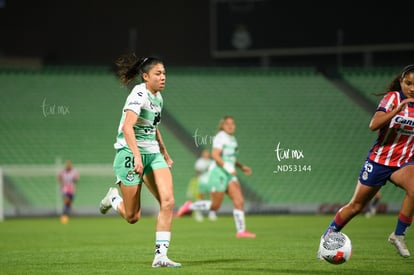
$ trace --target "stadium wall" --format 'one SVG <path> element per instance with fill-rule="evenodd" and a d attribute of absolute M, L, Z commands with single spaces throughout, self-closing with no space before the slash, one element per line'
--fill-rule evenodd
<path fill-rule="evenodd" d="M 13 0 L 0 7 L 0 35 L 2 39 L 0 46 L 0 57 L 34 57 L 42 59 L 46 64 L 72 65 L 109 65 L 122 53 L 133 50 L 139 55 L 156 55 L 162 57 L 168 64 L 178 66 L 211 66 L 235 64 L 258 64 L 258 58 L 223 59 L 215 57 L 214 50 L 230 52 L 233 54 L 249 54 L 232 46 L 232 37 L 238 25 L 245 25 L 250 33 L 252 42 L 249 50 L 258 51 L 287 50 L 286 56 L 279 55 L 273 59 L 269 54 L 268 63 L 277 65 L 289 63 L 293 65 L 319 65 L 336 64 L 342 50 L 341 46 L 396 44 L 414 43 L 413 38 L 395 33 L 403 26 L 409 26 L 411 16 L 409 9 L 399 11 L 399 20 L 384 20 L 384 15 L 389 12 L 389 3 L 376 3 L 374 11 L 370 6 L 359 6 L 358 9 L 345 1 L 330 3 L 324 3 L 323 8 L 316 8 L 312 2 L 303 2 L 298 10 L 296 2 L 251 0 L 236 1 L 232 0 L 175 0 L 141 1 L 127 0 L 120 2 L 91 0 L 55 1 L 51 0 L 35 1 Z M 383 52 L 370 54 L 368 59 L 375 65 L 399 62 L 405 62 L 413 57 L 413 50 L 402 52 Z M 307 48 L 312 52 L 312 48 L 337 47 L 338 52 L 329 56 L 322 54 L 311 56 L 302 53 L 298 56 L 292 56 L 288 49 Z M 342 61 L 344 65 L 361 65 L 365 55 L 371 49 L 357 51 L 344 57 Z M 353 18 L 364 18 L 363 23 Z"/>

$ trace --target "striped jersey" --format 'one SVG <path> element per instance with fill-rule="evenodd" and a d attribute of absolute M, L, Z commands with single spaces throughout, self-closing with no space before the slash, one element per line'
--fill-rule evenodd
<path fill-rule="evenodd" d="M 414 105 L 409 102 L 402 111 L 392 118 L 390 122 L 379 130 L 377 140 L 369 152 L 368 156 L 373 161 L 380 164 L 389 166 L 398 167 L 407 162 L 412 160 L 414 148 Z M 398 106 L 406 97 L 401 91 L 389 91 L 382 99 L 378 106 L 377 111 L 383 111 L 388 113 Z"/>
<path fill-rule="evenodd" d="M 137 144 L 141 154 L 160 153 L 159 145 L 156 139 L 156 133 L 157 125 L 160 123 L 163 100 L 160 92 L 158 92 L 154 95 L 146 89 L 145 82 L 134 87 L 127 98 L 123 109 L 121 118 L 118 129 L 118 133 L 114 147 L 115 149 L 128 148 L 122 129 L 125 119 L 125 114 L 126 110 L 130 110 L 134 112 L 138 115 L 138 119 L 133 128 L 135 133 Z"/>
<path fill-rule="evenodd" d="M 79 179 L 79 175 L 76 169 L 73 168 L 69 170 L 65 169 L 60 172 L 59 173 L 58 178 L 60 182 L 61 186 L 61 192 L 65 194 L 75 194 L 76 190 L 75 184 Z"/>
<path fill-rule="evenodd" d="M 235 169 L 235 166 L 237 158 L 236 159 L 238 152 L 238 144 L 236 138 L 232 135 L 230 135 L 223 131 L 219 131 L 213 139 L 212 145 L 213 149 L 219 149 L 222 151 L 221 156 L 222 160 L 226 163 L 227 163 L 231 164 Z M 216 162 L 214 161 L 213 161 L 210 166 L 210 170 L 217 166 Z"/>

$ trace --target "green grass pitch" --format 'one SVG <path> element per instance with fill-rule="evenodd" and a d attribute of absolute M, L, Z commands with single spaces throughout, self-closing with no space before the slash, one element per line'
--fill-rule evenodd
<path fill-rule="evenodd" d="M 353 254 L 349 262 L 339 265 L 334 265 L 315 259 L 320 236 L 332 218 L 332 215 L 250 215 L 246 217 L 248 229 L 258 235 L 255 239 L 236 239 L 233 217 L 222 215 L 215 223 L 207 220 L 198 223 L 190 216 L 174 219 L 171 242 L 168 255 L 173 260 L 182 263 L 183 268 L 152 268 L 151 263 L 153 259 L 156 217 L 144 217 L 136 225 L 129 225 L 121 218 L 113 215 L 98 217 L 72 217 L 67 225 L 61 224 L 58 218 L 8 219 L 0 223 L 0 274 L 165 274 L 349 274 L 414 274 L 414 258 L 401 258 L 387 241 L 388 234 L 395 228 L 396 215 L 378 215 L 369 219 L 361 215 L 350 222 L 344 231 L 352 240 Z M 407 245 L 414 252 L 414 236 L 408 232 L 407 237 Z"/>

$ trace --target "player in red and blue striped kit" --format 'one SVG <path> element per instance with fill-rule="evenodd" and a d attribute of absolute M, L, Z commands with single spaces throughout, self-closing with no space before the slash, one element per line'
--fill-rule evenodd
<path fill-rule="evenodd" d="M 77 170 L 73 168 L 73 164 L 71 160 L 67 160 L 65 163 L 65 168 L 59 172 L 58 177 L 61 186 L 60 187 L 64 205 L 63 208 L 63 212 L 61 216 L 61 222 L 64 224 L 68 223 L 71 212 L 72 203 L 76 192 L 76 185 L 79 180 L 79 174 Z"/>
<path fill-rule="evenodd" d="M 321 238 L 321 242 L 328 233 L 340 231 L 354 217 L 361 212 L 380 189 L 389 181 L 406 191 L 398 217 L 396 227 L 387 240 L 397 248 L 398 253 L 403 257 L 409 257 L 410 253 L 405 242 L 405 234 L 413 219 L 414 211 L 414 162 L 413 158 L 414 150 L 414 65 L 408 65 L 394 79 L 390 84 L 370 122 L 369 128 L 373 131 L 378 131 L 378 137 L 368 154 L 360 173 L 357 185 L 353 196 L 349 203 L 339 209 L 329 226 Z"/>

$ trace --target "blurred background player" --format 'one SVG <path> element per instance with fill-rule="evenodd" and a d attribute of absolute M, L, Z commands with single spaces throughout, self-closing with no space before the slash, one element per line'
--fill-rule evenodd
<path fill-rule="evenodd" d="M 120 189 L 123 197 L 119 196 L 117 187 L 111 187 L 100 203 L 100 212 L 105 215 L 111 207 L 129 223 L 133 224 L 139 221 L 141 217 L 141 198 L 142 182 L 148 189 L 159 203 L 159 213 L 157 219 L 155 238 L 155 252 L 152 267 L 181 267 L 181 264 L 170 260 L 167 255 L 170 243 L 174 203 L 173 183 L 171 169 L 173 162 L 168 153 L 158 127 L 161 120 L 161 114 L 163 103 L 161 92 L 165 88 L 166 78 L 166 71 L 163 63 L 160 59 L 152 57 L 145 57 L 139 58 L 132 54 L 118 59 L 116 63 L 121 83 L 127 87 L 134 85 L 127 98 L 124 105 L 118 128 L 118 133 L 114 147 L 116 151 L 114 162 L 114 170 L 117 178 L 116 183 Z M 139 76 L 142 84 L 133 85 Z M 122 229 L 117 233 L 122 235 Z"/>
<path fill-rule="evenodd" d="M 237 161 L 238 144 L 234 134 L 236 128 L 235 119 L 231 116 L 226 116 L 219 121 L 219 130 L 213 140 L 211 157 L 213 161 L 209 169 L 208 185 L 211 192 L 211 200 L 188 201 L 178 210 L 177 215 L 179 217 L 193 210 L 200 210 L 205 211 L 209 210 L 216 211 L 220 208 L 225 194 L 229 196 L 233 203 L 233 215 L 236 227 L 236 238 L 255 238 L 257 235 L 247 231 L 246 228 L 244 208 L 244 198 L 242 192 L 241 186 L 236 176 L 236 168 L 241 169 L 246 175 L 250 175 L 252 172 L 251 168 Z"/>
<path fill-rule="evenodd" d="M 403 257 L 409 257 L 410 253 L 405 243 L 405 234 L 412 222 L 414 213 L 414 163 L 413 159 L 414 151 L 414 65 L 408 65 L 391 81 L 370 122 L 369 127 L 371 131 L 378 131 L 378 136 L 376 141 L 369 151 L 360 173 L 353 196 L 347 204 L 338 210 L 330 224 L 320 239 L 321 244 L 327 233 L 340 231 L 358 214 L 362 211 L 380 189 L 389 181 L 404 190 L 405 194 L 398 217 L 395 229 L 388 237 L 388 241 L 396 247 L 398 253 Z M 320 250 L 317 256 L 320 260 Z"/>
<path fill-rule="evenodd" d="M 380 203 L 381 198 L 381 194 L 380 189 L 375 195 L 373 199 L 370 202 L 367 208 L 365 215 L 368 219 L 369 218 L 376 215 L 378 207 Z"/>
<path fill-rule="evenodd" d="M 71 213 L 72 204 L 76 191 L 76 184 L 79 180 L 79 174 L 77 170 L 73 168 L 73 164 L 71 160 L 66 160 L 64 169 L 59 172 L 58 176 L 58 180 L 60 184 L 60 188 L 63 200 L 63 209 L 61 217 L 61 223 L 66 224 L 69 220 L 69 216 Z"/>
<path fill-rule="evenodd" d="M 203 149 L 201 152 L 200 157 L 196 160 L 194 168 L 195 170 L 195 176 L 190 181 L 187 190 L 187 198 L 194 201 L 203 200 L 207 198 L 210 194 L 210 190 L 208 186 L 208 169 L 212 162 L 210 155 L 209 149 Z M 192 213 L 194 218 L 198 221 L 203 221 L 204 217 L 204 211 L 200 210 L 193 210 Z M 215 211 L 210 210 L 208 216 L 210 220 L 215 221 L 217 218 Z"/>

